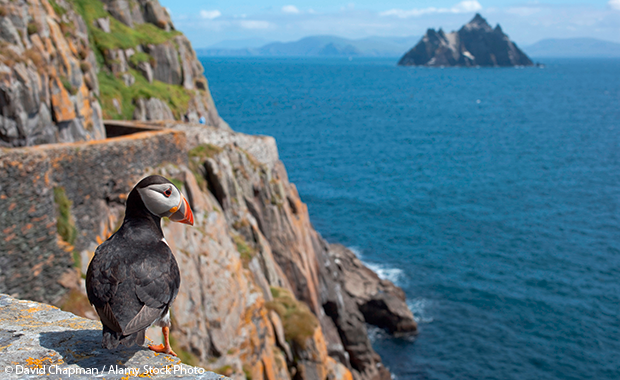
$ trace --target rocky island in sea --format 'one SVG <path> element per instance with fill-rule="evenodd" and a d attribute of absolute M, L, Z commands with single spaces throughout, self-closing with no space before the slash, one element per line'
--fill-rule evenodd
<path fill-rule="evenodd" d="M 200 63 L 188 39 L 174 27 L 167 11 L 155 0 L 52 0 L 0 1 L 0 211 L 0 294 L 0 322 L 0 378 L 19 378 L 21 374 L 5 372 L 8 364 L 38 371 L 42 365 L 58 365 L 67 370 L 83 365 L 82 358 L 98 369 L 121 363 L 126 367 L 167 364 L 149 352 L 123 351 L 116 357 L 102 354 L 97 338 L 101 326 L 31 301 L 43 302 L 84 317 L 97 318 L 84 293 L 84 273 L 97 247 L 122 225 L 126 195 L 140 179 L 152 173 L 168 177 L 187 196 L 195 216 L 194 227 L 184 230 L 164 221 L 163 229 L 179 264 L 182 279 L 179 294 L 171 310 L 172 319 L 171 344 L 184 363 L 202 367 L 237 380 L 390 380 L 390 373 L 372 347 L 366 323 L 398 335 L 416 333 L 417 326 L 401 288 L 371 272 L 348 248 L 326 242 L 311 224 L 308 210 L 288 176 L 273 138 L 236 133 L 219 117 Z"/>
<path fill-rule="evenodd" d="M 476 14 L 474 18 L 455 32 L 445 33 L 441 28 L 437 31 L 430 28 L 416 46 L 406 53 L 397 64 L 403 66 L 428 66 L 432 67 L 451 66 L 469 67 L 476 66 L 496 67 L 519 66 L 532 66 L 533 63 L 528 56 L 517 47 L 502 30 L 499 24 L 493 29 L 480 14 Z"/>

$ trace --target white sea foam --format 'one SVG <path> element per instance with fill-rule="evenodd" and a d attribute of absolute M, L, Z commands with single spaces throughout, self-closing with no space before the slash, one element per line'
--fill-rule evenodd
<path fill-rule="evenodd" d="M 414 316 L 414 318 L 418 324 L 427 323 L 431 323 L 434 319 L 429 313 L 433 303 L 432 301 L 422 298 L 418 298 L 407 301 L 407 305 L 412 312 Z"/>
<path fill-rule="evenodd" d="M 376 273 L 382 279 L 388 280 L 398 285 L 399 281 L 403 278 L 403 271 L 398 268 L 391 268 L 385 265 L 372 263 L 364 262 L 365 265 Z"/>
<path fill-rule="evenodd" d="M 356 247 L 348 247 L 365 265 L 379 276 L 379 278 L 390 281 L 397 285 L 404 279 L 404 274 L 402 270 L 398 268 L 394 268 L 384 264 L 373 263 L 371 262 L 365 261 L 362 253 L 360 249 Z"/>

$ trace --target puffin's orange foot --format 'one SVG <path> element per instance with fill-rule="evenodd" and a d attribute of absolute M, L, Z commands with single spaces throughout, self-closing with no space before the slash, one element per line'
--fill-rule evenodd
<path fill-rule="evenodd" d="M 172 347 L 167 347 L 162 344 L 158 344 L 160 345 L 149 345 L 148 348 L 153 351 L 158 353 L 162 353 L 172 355 L 176 357 L 178 355 L 170 348 Z"/>

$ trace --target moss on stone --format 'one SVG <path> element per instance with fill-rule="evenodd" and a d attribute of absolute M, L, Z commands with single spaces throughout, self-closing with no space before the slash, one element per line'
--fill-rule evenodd
<path fill-rule="evenodd" d="M 271 292 L 274 300 L 266 303 L 267 308 L 276 312 L 281 318 L 283 325 L 286 339 L 299 345 L 300 347 L 305 348 L 306 342 L 314 333 L 319 324 L 317 319 L 306 304 L 296 299 L 288 290 L 277 287 L 271 287 Z"/>
<path fill-rule="evenodd" d="M 73 245 L 77 236 L 77 229 L 75 228 L 74 221 L 71 215 L 72 202 L 67 198 L 65 190 L 63 187 L 54 187 L 54 201 L 56 205 L 57 215 L 57 232 L 65 242 Z"/>
<path fill-rule="evenodd" d="M 243 266 L 247 268 L 249 263 L 256 254 L 255 250 L 248 245 L 244 238 L 240 235 L 233 235 L 233 240 L 236 246 L 241 258 Z"/>
<path fill-rule="evenodd" d="M 49 2 L 53 9 L 55 13 L 59 16 L 66 14 L 67 10 L 61 6 L 54 0 L 49 0 Z"/>
<path fill-rule="evenodd" d="M 146 53 L 142 52 L 138 52 L 134 54 L 129 58 L 129 62 L 135 67 L 137 67 L 140 63 L 145 62 L 149 63 L 152 67 L 155 63 L 155 62 L 154 58 L 150 55 Z"/>
<path fill-rule="evenodd" d="M 246 380 L 252 380 L 252 373 L 251 368 L 249 365 L 245 364 L 243 366 L 243 371 L 246 378 Z"/>
<path fill-rule="evenodd" d="M 189 158 L 197 158 L 203 161 L 207 158 L 213 157 L 218 154 L 222 152 L 224 149 L 218 146 L 210 144 L 203 144 L 191 149 L 188 153 Z"/>
<path fill-rule="evenodd" d="M 74 86 L 71 83 L 68 78 L 64 76 L 60 76 L 60 80 L 63 86 L 70 94 L 74 95 L 77 93 L 78 89 Z"/>
<path fill-rule="evenodd" d="M 73 265 L 80 273 L 81 271 L 81 257 L 80 253 L 76 250 L 74 250 L 72 255 L 73 257 L 73 261 L 74 261 Z"/>
<path fill-rule="evenodd" d="M 112 17 L 109 14 L 104 8 L 103 2 L 96 0 L 70 0 L 74 5 L 77 12 L 84 18 L 90 34 L 96 47 L 102 51 L 113 49 L 124 49 L 133 48 L 138 45 L 147 44 L 161 44 L 181 34 L 181 32 L 175 31 L 167 32 L 150 23 L 138 24 L 131 28 Z M 99 18 L 104 18 L 109 16 L 110 22 L 110 33 L 107 33 L 100 29 L 94 26 L 94 21 Z"/>
<path fill-rule="evenodd" d="M 27 32 L 29 36 L 38 32 L 38 27 L 36 23 L 32 22 L 27 24 Z"/>

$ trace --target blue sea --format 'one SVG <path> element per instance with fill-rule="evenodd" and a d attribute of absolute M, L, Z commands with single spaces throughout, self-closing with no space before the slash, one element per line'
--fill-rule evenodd
<path fill-rule="evenodd" d="M 274 136 L 289 174 L 309 210 L 314 227 L 329 241 L 350 246 L 367 263 L 403 288 L 420 326 L 416 339 L 397 339 L 373 328 L 373 345 L 397 379 L 620 379 L 620 60 L 544 60 L 545 68 L 397 68 L 396 59 L 204 58 L 205 73 L 220 113 L 236 131 Z"/>

